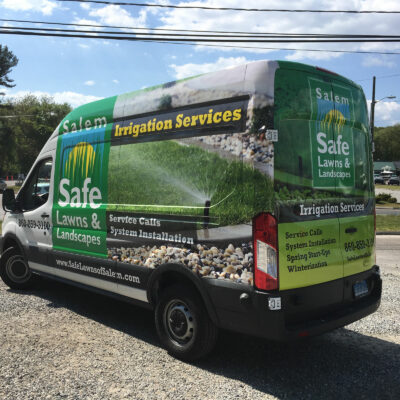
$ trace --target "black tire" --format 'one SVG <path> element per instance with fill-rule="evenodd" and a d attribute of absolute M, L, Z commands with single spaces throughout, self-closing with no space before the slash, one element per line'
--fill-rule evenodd
<path fill-rule="evenodd" d="M 218 334 L 218 329 L 211 320 L 198 293 L 191 290 L 182 285 L 173 285 L 165 289 L 162 293 L 155 309 L 155 321 L 158 335 L 162 343 L 171 355 L 179 359 L 187 361 L 192 361 L 205 356 L 212 351 L 215 345 Z"/>
<path fill-rule="evenodd" d="M 2 279 L 6 285 L 13 289 L 22 290 L 29 289 L 32 285 L 34 281 L 34 276 L 26 261 L 18 248 L 14 247 L 9 247 L 2 255 L 0 261 L 0 275 Z"/>

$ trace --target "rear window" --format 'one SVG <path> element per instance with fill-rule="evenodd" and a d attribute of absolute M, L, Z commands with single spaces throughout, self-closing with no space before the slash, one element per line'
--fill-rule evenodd
<path fill-rule="evenodd" d="M 275 82 L 275 105 L 274 124 L 279 133 L 279 140 L 275 145 L 275 169 L 274 179 L 278 202 L 281 206 L 288 205 L 298 209 L 299 202 L 310 204 L 328 204 L 335 209 L 342 199 L 348 198 L 350 202 L 367 202 L 372 195 L 372 178 L 370 146 L 370 139 L 368 131 L 368 117 L 365 98 L 361 90 L 327 74 L 293 70 L 282 68 L 277 70 Z M 366 207 L 360 206 L 351 209 L 362 210 Z"/>

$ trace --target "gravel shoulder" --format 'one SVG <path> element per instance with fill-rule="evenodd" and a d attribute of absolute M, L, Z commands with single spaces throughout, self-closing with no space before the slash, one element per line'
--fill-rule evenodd
<path fill-rule="evenodd" d="M 381 266 L 384 283 L 382 304 L 378 312 L 360 321 L 331 333 L 298 343 L 278 344 L 227 332 L 222 332 L 215 352 L 206 360 L 191 365 L 172 358 L 159 346 L 151 312 L 112 299 L 48 280 L 43 280 L 35 290 L 24 294 L 9 290 L 1 281 L 0 286 L 0 399 L 241 399 L 396 399 L 400 398 L 400 323 L 399 318 L 400 296 L 400 240 L 395 235 L 378 238 L 378 262 Z"/>

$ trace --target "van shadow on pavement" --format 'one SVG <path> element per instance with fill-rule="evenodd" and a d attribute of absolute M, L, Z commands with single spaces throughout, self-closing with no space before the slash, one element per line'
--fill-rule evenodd
<path fill-rule="evenodd" d="M 47 306 L 51 308 L 64 308 L 82 316 L 114 329 L 132 336 L 153 345 L 158 346 L 159 342 L 155 328 L 153 313 L 149 310 L 123 301 L 51 279 L 40 278 L 35 283 L 35 287 L 28 291 L 17 291 L 9 290 L 22 295 L 33 295 L 41 298 L 49 302 Z"/>
<path fill-rule="evenodd" d="M 343 328 L 330 333 L 294 343 L 275 343 L 222 330 L 215 351 L 206 359 L 195 362 L 193 366 L 227 378 L 242 382 L 256 390 L 279 398 L 294 399 L 400 399 L 400 345 L 373 337 L 364 335 L 348 329 Z M 18 292 L 37 296 L 50 302 L 49 307 L 66 308 L 80 315 L 132 336 L 155 346 L 160 346 L 156 333 L 152 312 L 120 301 L 54 281 L 43 279 L 38 282 L 37 288 L 29 292 Z"/>

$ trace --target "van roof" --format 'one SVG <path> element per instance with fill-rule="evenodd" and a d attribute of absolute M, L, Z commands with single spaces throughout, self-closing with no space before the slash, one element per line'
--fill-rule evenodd
<path fill-rule="evenodd" d="M 303 71 L 311 74 L 328 75 L 347 84 L 360 88 L 360 86 L 345 78 L 317 67 L 288 61 L 273 61 L 261 60 L 218 71 L 195 76 L 119 95 L 106 98 L 77 107 L 66 116 L 52 135 L 51 139 L 62 133 L 87 129 L 94 127 L 103 126 L 134 115 L 138 116 L 175 109 L 196 104 L 221 101 L 230 98 L 245 96 L 252 97 L 254 102 L 263 102 L 272 103 L 274 96 L 274 79 L 276 69 L 280 68 Z"/>

